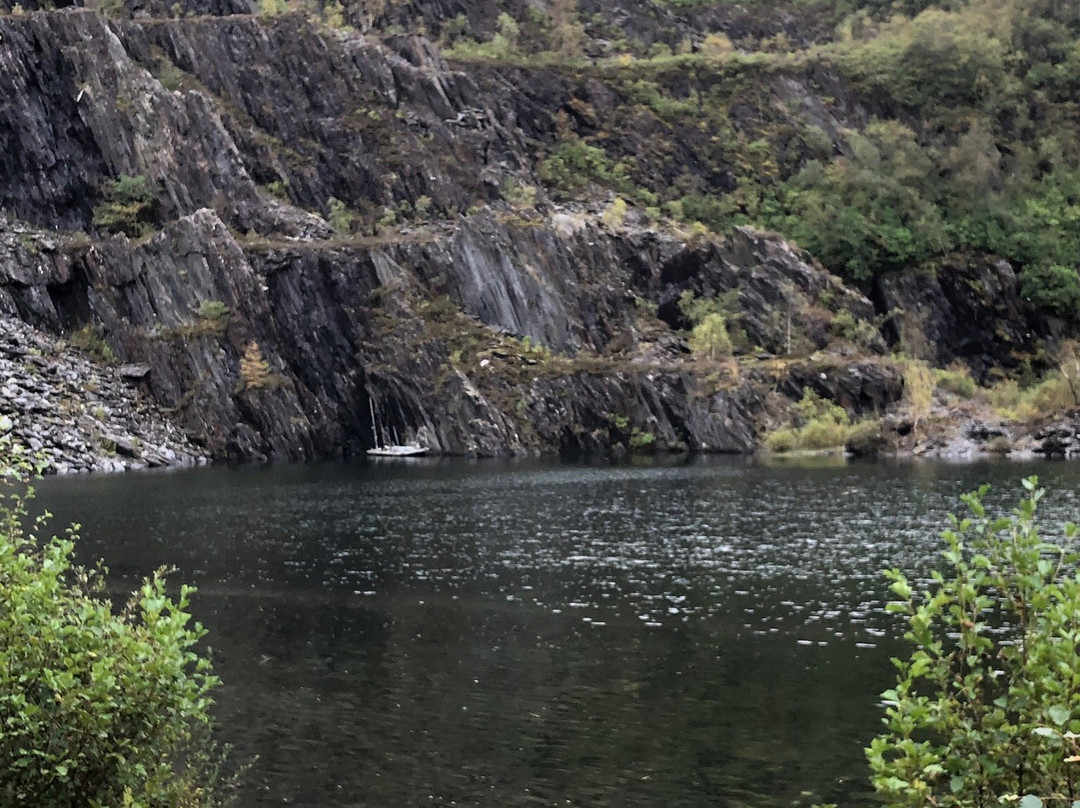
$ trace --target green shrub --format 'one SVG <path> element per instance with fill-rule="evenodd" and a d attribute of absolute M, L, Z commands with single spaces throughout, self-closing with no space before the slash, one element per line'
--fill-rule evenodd
<path fill-rule="evenodd" d="M 1053 371 L 1032 386 L 1024 387 L 1012 380 L 1005 381 L 988 390 L 986 394 L 991 404 L 999 415 L 1021 421 L 1029 421 L 1069 409 L 1075 405 L 1072 389 L 1067 378 L 1057 371 Z"/>
<path fill-rule="evenodd" d="M 148 226 L 145 217 L 156 196 L 143 176 L 130 176 L 124 175 L 115 180 L 107 180 L 103 186 L 103 201 L 93 209 L 93 225 L 111 233 L 123 233 L 130 236 L 136 236 L 142 234 Z"/>
<path fill-rule="evenodd" d="M 538 189 L 532 185 L 519 183 L 513 178 L 507 178 L 502 185 L 502 197 L 514 207 L 520 209 L 527 209 L 535 207 Z"/>
<path fill-rule="evenodd" d="M 634 427 L 631 434 L 629 444 L 631 449 L 639 451 L 654 449 L 656 442 L 656 437 L 654 433 L 650 431 L 643 431 L 636 427 Z"/>
<path fill-rule="evenodd" d="M 334 232 L 339 235 L 347 235 L 352 232 L 354 219 L 354 215 L 347 207 L 345 203 L 335 197 L 330 197 L 327 202 L 327 210 L 328 208 L 327 221 Z"/>
<path fill-rule="evenodd" d="M 799 451 L 818 451 L 852 447 L 858 453 L 869 453 L 880 435 L 880 424 L 874 420 L 859 421 L 853 424 L 847 412 L 839 404 L 823 399 L 808 388 L 796 406 L 796 423 L 777 429 L 765 436 L 764 445 L 767 450 L 776 453 Z"/>
<path fill-rule="evenodd" d="M 281 15 L 288 11 L 288 5 L 286 0 L 258 0 L 258 12 L 260 16 L 268 17 Z"/>
<path fill-rule="evenodd" d="M 1046 805 L 1075 805 L 1078 784 L 1074 782 L 1080 725 L 1080 577 L 1076 573 L 1075 525 L 1065 525 L 1062 545 L 1042 538 L 1034 518 L 1043 492 L 1033 477 L 1023 482 L 1028 493 L 1009 517 L 990 517 L 982 501 L 987 489 L 963 497 L 972 514 L 944 531 L 946 570 L 934 573 L 931 586 L 920 594 L 898 569 L 887 572 L 891 590 L 899 599 L 887 608 L 906 617 L 908 628 L 904 636 L 914 647 L 908 657 L 894 660 L 898 670 L 897 685 L 884 693 L 886 729 L 867 749 L 873 784 L 889 808 L 913 808 L 934 805 L 978 808 L 1008 804 L 1036 808 Z"/>
<path fill-rule="evenodd" d="M 207 661 L 194 651 L 206 630 L 191 621 L 187 609 L 192 589 L 183 586 L 175 597 L 168 594 L 161 572 L 144 582 L 122 609 L 114 608 L 98 572 L 77 567 L 72 560 L 76 528 L 59 537 L 39 539 L 35 533 L 46 525 L 42 516 L 28 532 L 27 504 L 34 494 L 29 482 L 34 468 L 5 437 L 0 440 L 0 646 L 3 650 L 0 684 L 0 804 L 56 808 L 83 806 L 147 808 L 210 808 L 231 802 L 232 784 L 220 778 L 221 757 L 211 742 L 210 692 L 218 683 Z"/>
<path fill-rule="evenodd" d="M 330 28 L 338 30 L 342 30 L 348 28 L 342 4 L 336 0 L 331 0 L 323 5 L 323 21 Z"/>
<path fill-rule="evenodd" d="M 827 327 L 831 334 L 846 340 L 859 347 L 866 348 L 873 344 L 879 337 L 877 328 L 871 323 L 865 320 L 856 318 L 848 309 L 841 309 L 832 316 Z"/>
<path fill-rule="evenodd" d="M 626 165 L 622 162 L 614 162 L 604 149 L 590 144 L 575 135 L 559 141 L 553 152 L 539 163 L 537 170 L 539 178 L 548 186 L 566 193 L 573 193 L 583 190 L 592 182 L 632 196 L 635 189 Z"/>
<path fill-rule="evenodd" d="M 957 363 L 945 369 L 933 369 L 932 376 L 937 387 L 965 399 L 973 397 L 978 388 L 968 369 L 964 366 Z"/>
<path fill-rule="evenodd" d="M 1052 372 L 1042 381 L 1030 390 L 1030 417 L 1034 418 L 1043 415 L 1061 412 L 1075 405 L 1072 392 L 1066 379 L 1059 372 Z"/>
<path fill-rule="evenodd" d="M 947 247 L 948 239 L 943 214 L 929 189 L 922 186 L 934 167 L 912 131 L 897 123 L 876 122 L 868 127 L 865 135 L 853 135 L 851 152 L 826 162 L 812 161 L 782 185 L 779 206 L 766 220 L 766 225 L 793 238 L 830 269 L 849 280 L 865 284 L 882 272 L 906 267 L 927 260 Z"/>
<path fill-rule="evenodd" d="M 882 434 L 880 421 L 873 419 L 867 419 L 853 424 L 848 428 L 845 441 L 845 447 L 851 454 L 863 456 L 876 454 L 881 448 L 882 442 Z"/>
<path fill-rule="evenodd" d="M 1072 320 L 1076 319 L 1080 310 L 1080 279 L 1075 268 L 1056 265 L 1033 265 L 1023 269 L 1020 274 L 1020 290 L 1023 298 L 1037 308 L 1045 312 L 1061 318 Z"/>
<path fill-rule="evenodd" d="M 198 311 L 198 316 L 205 320 L 220 320 L 228 317 L 230 313 L 230 309 L 224 302 L 217 300 L 205 300 L 200 303 Z"/>
<path fill-rule="evenodd" d="M 799 431 L 801 448 L 809 450 L 820 450 L 845 446 L 847 441 L 848 424 L 846 418 L 842 421 L 829 418 L 814 418 L 807 422 Z"/>
<path fill-rule="evenodd" d="M 766 435 L 764 442 L 764 446 L 768 451 L 776 453 L 786 453 L 794 451 L 800 448 L 800 444 L 798 431 L 792 428 L 780 428 Z"/>
<path fill-rule="evenodd" d="M 481 43 L 463 35 L 455 41 L 453 45 L 444 49 L 445 56 L 466 61 L 473 60 L 490 60 L 497 61 L 519 56 L 518 41 L 520 29 L 516 21 L 507 12 L 501 12 L 496 19 L 497 31 L 489 41 Z"/>
<path fill-rule="evenodd" d="M 627 202 L 620 197 L 616 197 L 615 200 L 606 207 L 601 217 L 602 221 L 610 229 L 617 230 L 623 226 L 628 212 L 628 207 Z"/>
<path fill-rule="evenodd" d="M 707 356 L 712 359 L 716 359 L 722 356 L 730 356 L 733 351 L 733 345 L 728 332 L 724 316 L 718 312 L 713 312 L 706 315 L 692 330 L 689 342 L 691 349 L 696 353 Z"/>
<path fill-rule="evenodd" d="M 692 325 L 689 345 L 695 353 L 714 359 L 724 356 L 730 356 L 734 349 L 727 327 L 727 315 L 736 305 L 737 293 L 716 298 L 696 298 L 691 290 L 686 290 L 681 295 L 678 303 L 679 311 Z"/>
<path fill-rule="evenodd" d="M 115 363 L 117 358 L 111 346 L 105 341 L 100 328 L 89 323 L 67 335 L 67 341 L 70 345 L 91 355 L 96 361 L 107 364 Z"/>

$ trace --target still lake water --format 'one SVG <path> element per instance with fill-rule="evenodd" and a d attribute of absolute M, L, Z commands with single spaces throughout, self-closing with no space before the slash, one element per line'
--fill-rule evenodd
<path fill-rule="evenodd" d="M 747 459 L 701 458 L 682 465 L 606 466 L 451 461 L 204 470 L 46 480 L 38 498 L 62 522 L 83 523 L 82 557 L 107 559 L 115 585 L 129 588 L 160 564 L 179 568 L 177 578 L 199 585 L 195 616 L 209 627 L 217 670 L 226 683 L 217 696 L 224 733 L 242 757 L 260 756 L 247 779 L 243 808 L 286 804 L 305 807 L 520 806 L 789 806 L 817 799 L 858 803 L 867 793 L 862 748 L 879 727 L 878 693 L 892 683 L 889 657 L 901 651 L 896 623 L 882 612 L 886 594 L 879 570 L 893 566 L 924 575 L 936 561 L 938 532 L 962 493 L 990 481 L 998 503 L 1014 502 L 1020 477 L 1036 472 L 1051 491 L 1044 511 L 1054 525 L 1077 516 L 1080 463 L 822 463 L 766 465 Z"/>

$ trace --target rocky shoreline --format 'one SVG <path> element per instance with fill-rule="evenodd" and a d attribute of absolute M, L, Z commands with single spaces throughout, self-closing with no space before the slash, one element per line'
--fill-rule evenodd
<path fill-rule="evenodd" d="M 1074 459 L 1080 456 L 1080 409 L 1026 423 L 989 416 L 976 416 L 963 412 L 941 412 L 931 433 L 917 439 L 901 440 L 902 453 L 906 455 L 951 461 L 971 460 L 992 457 L 1026 460 L 1038 458 Z"/>
<path fill-rule="evenodd" d="M 213 459 L 210 451 L 196 443 L 178 422 L 177 415 L 156 403 L 149 393 L 150 365 L 103 362 L 89 351 L 9 317 L 0 317 L 0 432 L 36 454 L 45 466 L 45 473 L 69 474 L 208 465 Z M 931 458 L 955 462 L 996 456 L 1019 460 L 1041 457 L 1077 458 L 1080 454 L 1080 409 L 1034 423 L 1019 423 L 962 407 L 937 406 L 919 431 L 894 405 L 895 412 L 883 416 L 880 456 Z M 618 458 L 634 451 L 618 441 L 615 426 L 593 437 L 589 448 Z M 704 450 L 748 454 L 758 450 L 755 435 L 746 432 L 739 439 Z M 671 438 L 658 447 L 660 451 L 701 451 L 700 447 L 677 446 Z M 724 432 L 724 423 L 711 428 Z M 643 451 L 655 451 L 654 447 L 638 447 Z"/>
<path fill-rule="evenodd" d="M 12 318 L 0 318 L 0 431 L 41 458 L 47 473 L 115 472 L 149 468 L 203 465 L 209 462 L 208 452 L 191 442 L 181 429 L 140 389 L 148 367 L 98 364 L 61 341 Z"/>
<path fill-rule="evenodd" d="M 1066 330 L 1030 308 L 1011 264 L 991 255 L 944 255 L 931 266 L 900 268 L 858 288 L 827 272 L 809 253 L 776 234 L 738 225 L 722 236 L 674 219 L 629 184 L 629 165 L 608 164 L 591 130 L 620 109 L 637 111 L 623 122 L 634 139 L 651 114 L 622 97 L 621 73 L 593 72 L 587 80 L 547 66 L 509 76 L 487 66 L 448 63 L 424 36 L 377 37 L 323 27 L 298 15 L 233 15 L 226 4 L 223 17 L 118 19 L 84 8 L 0 15 L 0 90 L 6 99 L 0 214 L 0 413 L 5 429 L 63 473 L 226 462 L 255 463 L 358 458 L 372 445 L 371 412 L 390 434 L 422 439 L 433 454 L 491 456 L 687 451 L 753 453 L 766 433 L 791 425 L 805 390 L 839 406 L 852 419 L 896 419 L 880 451 L 974 457 L 988 449 L 1073 456 L 1080 448 L 1074 417 L 1029 430 L 982 415 L 942 415 L 937 433 L 904 428 L 904 368 L 891 352 L 920 357 L 937 369 L 958 363 L 983 385 L 1024 369 L 1041 374 Z M 694 200 L 695 178 L 734 194 L 731 154 L 700 178 L 699 146 L 719 159 L 722 140 L 692 126 L 664 132 L 681 147 L 665 150 L 663 178 Z M 759 111 L 792 110 L 768 84 Z M 694 337 L 703 317 L 714 322 L 711 348 Z M 751 127 L 754 105 L 733 105 L 733 118 Z"/>

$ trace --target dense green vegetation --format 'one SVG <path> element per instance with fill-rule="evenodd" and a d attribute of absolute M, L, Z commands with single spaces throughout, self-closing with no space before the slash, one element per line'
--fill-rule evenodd
<path fill-rule="evenodd" d="M 856 281 L 865 281 L 882 271 L 921 262 L 948 250 L 980 251 L 1004 256 L 1020 268 L 1025 296 L 1049 313 L 1072 318 L 1080 298 L 1076 269 L 1080 256 L 1080 197 L 1077 193 L 1076 124 L 1072 114 L 1080 89 L 1076 41 L 1080 23 L 1075 12 L 1061 3 L 972 0 L 948 11 L 933 7 L 914 17 L 848 31 L 852 38 L 824 49 L 820 57 L 864 97 L 879 99 L 880 115 L 860 132 L 848 134 L 845 152 L 828 160 L 813 159 L 777 188 L 778 207 L 766 219 L 819 255 L 830 266 Z"/>
<path fill-rule="evenodd" d="M 146 581 L 119 610 L 104 590 L 100 571 L 81 568 L 73 564 L 74 528 L 61 537 L 41 538 L 36 533 L 46 527 L 44 516 L 27 528 L 32 464 L 5 439 L 0 439 L 0 643 L 4 658 L 0 676 L 0 804 L 56 808 L 214 808 L 230 803 L 231 784 L 221 779 L 221 757 L 211 738 L 210 693 L 217 683 L 208 661 L 194 650 L 206 631 L 191 621 L 187 610 L 191 589 L 182 586 L 177 596 L 169 595 L 161 572 Z"/>
<path fill-rule="evenodd" d="M 765 449 L 780 454 L 792 452 L 841 451 L 848 447 L 858 449 L 876 441 L 880 434 L 880 425 L 873 419 L 853 423 L 847 412 L 837 404 L 823 399 L 807 388 L 801 401 L 795 405 L 795 416 L 793 422 L 768 434 L 764 442 Z"/>
<path fill-rule="evenodd" d="M 1024 296 L 1042 312 L 1075 321 L 1080 299 L 1080 127 L 1075 112 L 1080 99 L 1080 16 L 1071 4 L 1042 0 L 900 0 L 807 0 L 749 4 L 743 11 L 765 21 L 781 7 L 793 15 L 817 13 L 832 23 L 831 35 L 795 45 L 784 33 L 731 40 L 721 31 L 702 30 L 674 44 L 640 45 L 605 27 L 603 19 L 585 19 L 581 36 L 560 40 L 557 61 L 550 31 L 573 24 L 572 5 L 562 4 L 560 21 L 501 17 L 493 40 L 475 43 L 462 33 L 465 21 L 442 32 L 451 56 L 460 60 L 509 61 L 521 67 L 545 65 L 567 71 L 572 96 L 557 116 L 552 141 L 541 145 L 536 175 L 556 199 L 589 198 L 598 186 L 616 192 L 650 216 L 666 215 L 721 231 L 743 222 L 778 230 L 810 250 L 832 270 L 868 288 L 879 273 L 925 264 L 953 251 L 1004 256 L 1018 269 Z M 600 115 L 583 84 L 597 79 L 615 94 L 616 106 Z M 667 7 L 690 22 L 707 3 L 668 0 Z"/>
<path fill-rule="evenodd" d="M 885 731 L 866 749 L 875 787 L 890 808 L 912 808 L 929 805 L 973 807 L 1015 803 L 1024 808 L 1076 804 L 1080 784 L 1075 775 L 1080 727 L 1080 579 L 1076 572 L 1076 525 L 1066 525 L 1060 543 L 1043 538 L 1036 523 L 1037 504 L 1044 494 L 1034 477 L 1023 482 L 1028 494 L 1009 517 L 992 517 L 983 502 L 986 490 L 964 497 L 972 516 L 956 521 L 944 532 L 946 571 L 935 573 L 929 590 L 920 593 L 897 569 L 890 572 L 891 590 L 899 599 L 888 608 L 907 617 L 906 638 L 914 646 L 910 657 L 897 660 L 898 684 L 883 694 L 886 706 Z"/>

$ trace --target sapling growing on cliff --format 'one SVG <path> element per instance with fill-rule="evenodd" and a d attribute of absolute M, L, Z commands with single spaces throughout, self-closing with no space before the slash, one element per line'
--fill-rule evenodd
<path fill-rule="evenodd" d="M 691 291 L 687 290 L 681 295 L 678 303 L 681 314 L 691 322 L 692 326 L 689 344 L 694 352 L 714 360 L 723 357 L 730 356 L 733 351 L 733 345 L 727 327 L 727 319 L 724 312 L 730 305 L 730 301 L 725 299 L 696 298 Z"/>
<path fill-rule="evenodd" d="M 155 193 L 143 175 L 130 176 L 123 175 L 114 180 L 105 180 L 102 189 L 102 200 L 93 210 L 93 222 L 95 226 L 108 233 L 123 233 L 129 236 L 139 236 L 149 227 L 145 218 L 154 201 Z"/>
<path fill-rule="evenodd" d="M 1066 524 L 1061 543 L 1043 539 L 1034 519 L 1043 492 L 1034 477 L 1023 481 L 1027 494 L 1010 516 L 995 519 L 984 505 L 985 488 L 964 498 L 972 514 L 944 531 L 946 570 L 934 573 L 931 587 L 920 593 L 898 569 L 887 573 L 897 600 L 887 607 L 907 618 L 906 638 L 914 647 L 909 657 L 893 660 L 899 672 L 896 686 L 884 693 L 886 730 L 867 748 L 873 783 L 890 808 L 941 806 L 976 808 L 1012 804 L 1025 808 L 1078 805 L 1080 793 L 1080 578 L 1077 574 L 1076 526 Z"/>

